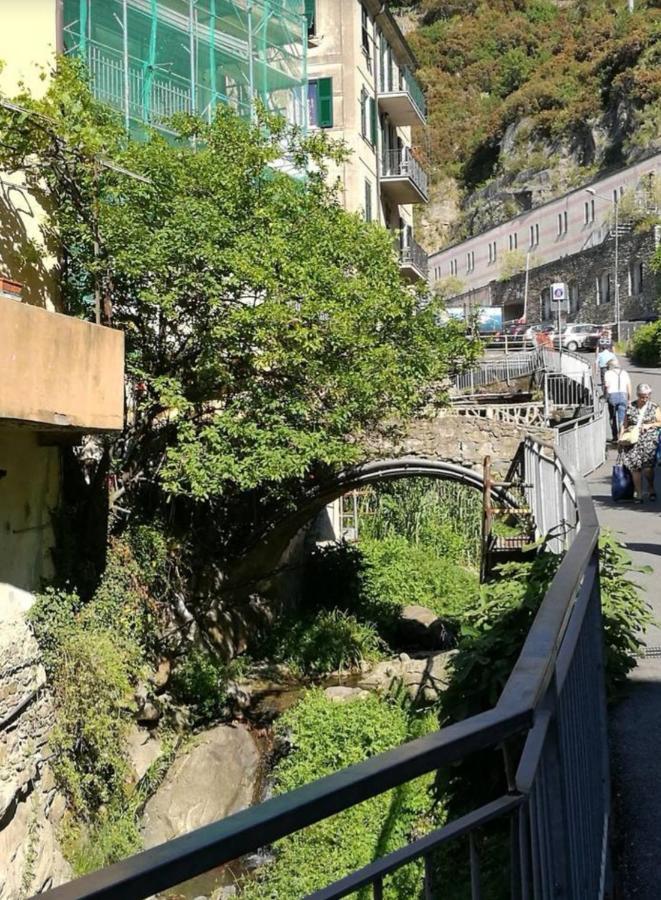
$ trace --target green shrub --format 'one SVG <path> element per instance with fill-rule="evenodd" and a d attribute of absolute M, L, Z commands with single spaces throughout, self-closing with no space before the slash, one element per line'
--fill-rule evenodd
<path fill-rule="evenodd" d="M 438 556 L 450 558 L 456 561 L 473 562 L 481 553 L 481 498 L 475 490 L 465 486 L 426 478 L 408 478 L 378 486 L 361 499 L 359 521 L 360 538 L 381 539 L 391 537 L 405 537 L 411 544 L 426 546 Z"/>
<path fill-rule="evenodd" d="M 261 870 L 256 881 L 247 885 L 242 893 L 244 899 L 296 900 L 410 841 L 420 833 L 426 833 L 440 817 L 440 811 L 434 811 L 430 791 L 433 776 L 426 776 L 368 801 L 277 842 L 275 861 Z M 340 704 L 327 700 L 321 691 L 313 690 L 306 693 L 298 705 L 283 715 L 276 727 L 278 734 L 292 743 L 292 751 L 277 764 L 274 773 L 274 791 L 281 794 L 433 730 L 436 726 L 433 715 L 410 719 L 402 708 L 373 696 Z M 421 862 L 405 867 L 386 880 L 384 896 L 388 898 L 414 898 L 420 896 L 422 879 Z M 360 898 L 372 895 L 361 891 Z"/>
<path fill-rule="evenodd" d="M 70 631 L 75 625 L 76 617 L 80 610 L 82 605 L 80 598 L 76 593 L 51 587 L 47 587 L 43 593 L 37 595 L 34 603 L 28 614 L 28 619 L 41 650 L 46 669 L 51 672 L 54 666 L 60 658 L 59 647 Z"/>
<path fill-rule="evenodd" d="M 59 645 L 59 659 L 54 669 L 52 683 L 56 704 L 56 723 L 49 736 L 53 771 L 71 809 L 81 818 L 88 820 L 103 806 L 125 793 L 128 783 L 128 765 L 123 748 L 131 717 L 132 699 L 132 683 L 137 675 L 140 659 L 135 647 L 110 632 L 89 630 L 74 624 Z"/>
<path fill-rule="evenodd" d="M 226 662 L 204 647 L 198 645 L 188 649 L 176 665 L 170 683 L 170 690 L 176 701 L 189 707 L 194 726 L 207 723 L 220 717 L 225 712 L 228 696 L 227 688 L 230 681 L 239 678 L 243 675 L 247 661 L 242 657 Z"/>
<path fill-rule="evenodd" d="M 646 629 L 653 621 L 651 607 L 643 598 L 641 590 L 630 577 L 633 570 L 631 558 L 624 545 L 617 542 L 611 533 L 604 532 L 600 540 L 600 575 L 602 608 L 605 644 L 605 664 L 608 699 L 615 699 L 620 693 L 629 672 L 634 668 L 642 646 Z"/>
<path fill-rule="evenodd" d="M 356 668 L 362 661 L 375 661 L 382 657 L 384 645 L 378 635 L 374 626 L 340 610 L 323 610 L 316 612 L 295 612 L 278 620 L 275 625 L 253 650 L 254 655 L 287 665 L 294 672 L 304 676 L 320 676 L 336 671 Z"/>
<path fill-rule="evenodd" d="M 630 344 L 630 350 L 632 361 L 639 365 L 661 365 L 661 320 L 641 326 L 634 332 Z"/>
<path fill-rule="evenodd" d="M 133 855 L 143 848 L 136 811 L 133 807 L 113 809 L 109 812 L 103 812 L 90 826 L 71 818 L 66 819 L 61 834 L 62 845 L 65 856 L 70 863 L 76 876 L 80 876 L 97 871 L 113 863 Z"/>

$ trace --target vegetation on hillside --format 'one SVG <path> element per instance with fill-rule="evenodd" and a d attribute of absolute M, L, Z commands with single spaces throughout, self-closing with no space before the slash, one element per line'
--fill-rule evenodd
<path fill-rule="evenodd" d="M 549 168 L 559 170 L 554 154 L 570 148 L 574 168 L 565 169 L 556 189 L 571 187 L 571 181 L 592 174 L 596 167 L 623 163 L 628 154 L 645 149 L 661 135 L 661 13 L 655 0 L 637 0 L 635 14 L 628 14 L 626 0 L 579 0 L 566 4 L 542 0 L 411 0 L 394 5 L 419 13 L 421 23 L 408 37 L 421 64 L 418 74 L 427 94 L 432 162 L 438 175 L 456 177 L 465 191 L 470 191 L 496 176 Z M 513 147 L 501 155 L 502 139 L 510 125 L 518 125 Z M 518 212 L 514 203 L 509 214 Z"/>

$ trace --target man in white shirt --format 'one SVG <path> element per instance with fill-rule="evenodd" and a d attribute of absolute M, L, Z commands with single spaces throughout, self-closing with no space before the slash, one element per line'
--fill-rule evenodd
<path fill-rule="evenodd" d="M 613 434 L 613 441 L 617 441 L 625 416 L 627 407 L 631 401 L 632 392 L 630 378 L 627 372 L 620 367 L 618 360 L 615 358 L 608 361 L 604 377 L 604 388 L 611 415 L 611 426 Z"/>

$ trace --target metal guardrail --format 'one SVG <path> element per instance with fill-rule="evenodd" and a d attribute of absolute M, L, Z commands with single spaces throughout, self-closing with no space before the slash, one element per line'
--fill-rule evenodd
<path fill-rule="evenodd" d="M 428 196 L 428 175 L 421 165 L 415 158 L 410 148 L 406 147 L 400 149 L 387 150 L 383 152 L 381 162 L 381 178 L 398 177 L 408 177 L 423 195 Z"/>
<path fill-rule="evenodd" d="M 412 266 L 420 275 L 420 277 L 426 280 L 428 275 L 428 256 L 424 249 L 416 242 L 412 238 L 404 247 L 399 247 L 399 261 L 401 266 Z"/>
<path fill-rule="evenodd" d="M 528 375 L 533 375 L 540 367 L 540 360 L 539 351 L 535 350 L 521 353 L 510 354 L 505 357 L 482 361 L 478 367 L 457 375 L 453 380 L 453 387 L 458 391 L 466 391 L 473 392 L 477 388 L 493 383 L 510 381 Z"/>
<path fill-rule="evenodd" d="M 606 457 L 606 444 L 609 434 L 609 422 L 607 408 L 604 403 L 600 403 L 598 411 L 560 426 L 556 431 L 556 445 L 567 459 L 572 461 L 573 468 L 583 476 L 588 475 L 604 464 Z"/>
<path fill-rule="evenodd" d="M 451 765 L 479 750 L 506 748 L 510 763 L 509 792 L 310 896 L 319 900 L 333 900 L 370 885 L 375 899 L 383 896 L 384 877 L 417 857 L 425 860 L 425 897 L 433 896 L 431 855 L 438 847 L 467 835 L 473 898 L 480 897 L 481 865 L 475 836 L 489 821 L 510 821 L 511 896 L 527 900 L 561 897 L 572 900 L 603 897 L 608 865 L 609 781 L 598 569 L 598 523 L 586 483 L 573 472 L 557 449 L 527 438 L 524 453 L 526 483 L 540 533 L 550 535 L 551 548 L 567 550 L 530 629 L 520 656 L 494 708 L 227 818 L 39 896 L 57 900 L 97 897 L 127 899 L 148 897 L 423 775 Z"/>

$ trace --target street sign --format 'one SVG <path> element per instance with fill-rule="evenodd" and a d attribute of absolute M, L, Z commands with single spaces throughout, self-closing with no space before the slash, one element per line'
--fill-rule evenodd
<path fill-rule="evenodd" d="M 560 303 L 568 300 L 568 287 L 566 283 L 553 283 L 551 286 L 551 301 Z"/>

